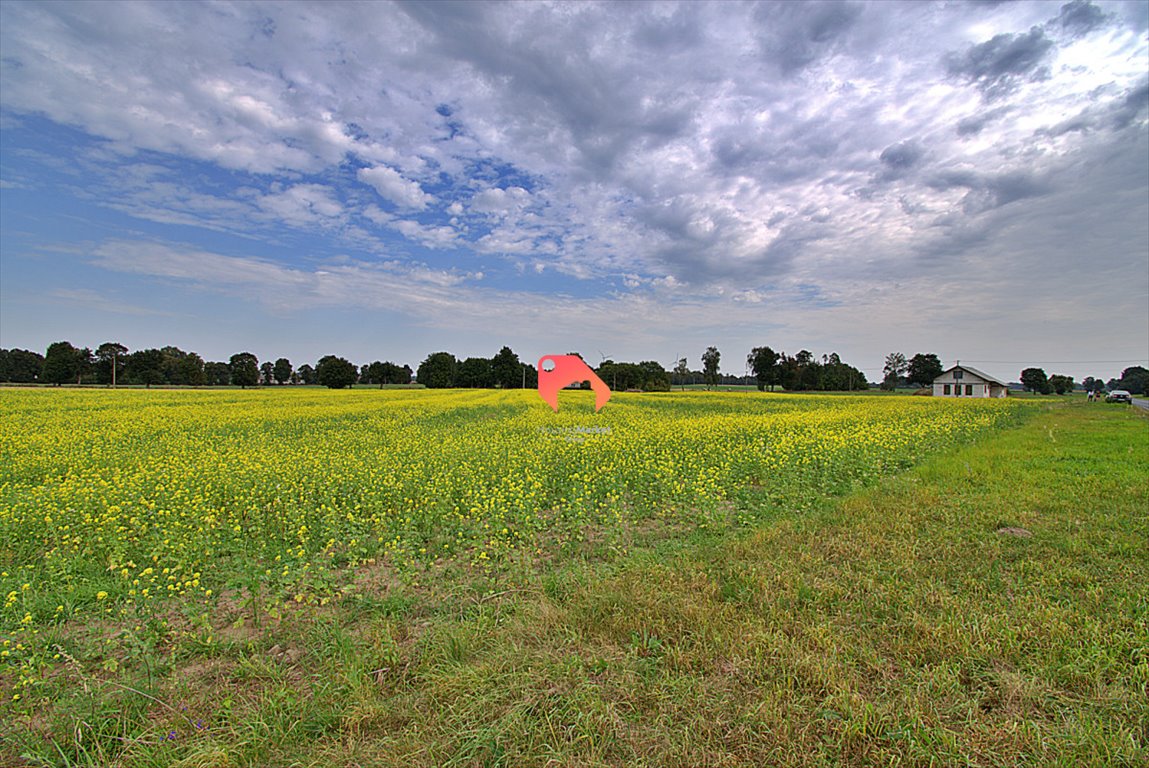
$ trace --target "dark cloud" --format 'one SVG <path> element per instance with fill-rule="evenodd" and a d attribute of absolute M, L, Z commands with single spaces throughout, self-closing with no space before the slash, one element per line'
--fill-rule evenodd
<path fill-rule="evenodd" d="M 1089 111 L 1084 111 L 1078 115 L 1061 122 L 1051 127 L 1038 131 L 1038 134 L 1051 137 L 1056 137 L 1064 135 L 1068 133 L 1086 131 L 1094 127 L 1095 121 Z"/>
<path fill-rule="evenodd" d="M 427 54 L 463 61 L 505 99 L 508 112 L 532 115 L 531 120 L 514 121 L 508 128 L 524 128 L 534 137 L 545 135 L 549 143 L 560 141 L 577 151 L 588 174 L 610 173 L 624 156 L 640 147 L 650 148 L 684 133 L 693 120 L 696 107 L 691 94 L 662 80 L 660 67 L 670 50 L 683 57 L 701 38 L 689 22 L 689 12 L 683 10 L 666 20 L 652 20 L 636 32 L 623 31 L 640 19 L 631 18 L 629 6 L 592 14 L 589 8 L 555 16 L 539 6 L 517 6 L 522 12 L 512 13 L 508 7 L 469 2 L 457 3 L 436 2 L 404 4 L 407 13 L 433 35 L 434 42 Z M 704 83 L 707 75 L 701 67 L 697 74 Z"/>
<path fill-rule="evenodd" d="M 958 135 L 963 137 L 977 135 L 990 123 L 1005 115 L 1009 110 L 1005 108 L 997 108 L 999 109 L 984 110 L 974 115 L 969 116 L 959 121 L 956 127 L 956 131 Z"/>
<path fill-rule="evenodd" d="M 1060 14 L 1056 21 L 1060 24 L 1061 28 L 1074 36 L 1081 36 L 1107 23 L 1110 17 L 1098 7 L 1087 0 L 1075 0 L 1062 6 Z"/>
<path fill-rule="evenodd" d="M 673 12 L 668 16 L 641 19 L 638 23 L 634 32 L 634 42 L 643 48 L 680 55 L 696 48 L 703 42 L 704 23 L 698 18 L 697 7 L 693 4 L 675 5 Z"/>
<path fill-rule="evenodd" d="M 973 46 L 961 54 L 951 54 L 946 58 L 947 71 L 953 76 L 959 77 L 977 85 L 988 98 L 997 98 L 1011 91 L 1019 81 L 1039 79 L 1046 74 L 1043 64 L 1047 55 L 1053 46 L 1053 42 L 1046 37 L 1042 28 L 1034 26 L 1028 33 L 1015 35 L 1002 33 L 983 43 Z"/>
<path fill-rule="evenodd" d="M 917 165 L 923 156 L 923 149 L 914 141 L 904 141 L 884 148 L 879 157 L 880 161 L 885 167 L 886 173 L 899 176 L 905 173 Z"/>
<path fill-rule="evenodd" d="M 840 42 L 854 26 L 862 11 L 861 5 L 841 2 L 793 3 L 766 2 L 758 6 L 754 15 L 757 24 L 760 49 L 765 58 L 776 65 L 783 75 L 792 75 L 835 51 Z"/>
<path fill-rule="evenodd" d="M 1036 135 L 1055 137 L 1061 136 L 1069 133 L 1103 129 L 1122 130 L 1135 123 L 1142 114 L 1149 110 L 1149 79 L 1127 90 L 1119 97 L 1106 102 L 1089 106 L 1076 115 L 1052 126 L 1038 130 Z M 1099 93 L 1095 98 L 1101 98 Z"/>
<path fill-rule="evenodd" d="M 936 190 L 944 191 L 957 188 L 963 188 L 968 190 L 961 203 L 963 212 L 969 215 L 977 215 L 1024 199 L 1039 197 L 1051 191 L 1049 185 L 1030 173 L 1021 171 L 992 174 L 982 174 L 970 170 L 952 169 L 936 173 L 927 182 L 927 186 Z"/>
<path fill-rule="evenodd" d="M 1149 109 L 1149 79 L 1143 81 L 1137 86 L 1129 90 L 1113 112 L 1113 124 L 1115 128 L 1122 129 L 1130 125 L 1144 112 Z"/>

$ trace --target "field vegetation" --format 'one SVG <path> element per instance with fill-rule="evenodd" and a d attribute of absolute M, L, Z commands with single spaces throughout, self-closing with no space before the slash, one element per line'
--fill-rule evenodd
<path fill-rule="evenodd" d="M 556 415 L 531 392 L 341 391 L 0 391 L 0 687 L 0 758 L 36 765 L 634 765 L 1135 763 L 1145 758 L 1149 649 L 1145 507 L 1149 504 L 1149 429 L 1126 409 L 994 401 L 707 393 L 619 394 L 597 415 L 588 393 L 564 392 Z"/>

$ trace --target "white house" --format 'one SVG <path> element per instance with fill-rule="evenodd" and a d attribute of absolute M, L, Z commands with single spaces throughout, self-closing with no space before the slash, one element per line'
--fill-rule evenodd
<path fill-rule="evenodd" d="M 1007 385 L 989 375 L 968 366 L 958 364 L 944 372 L 933 381 L 933 395 L 944 397 L 988 397 L 1001 398 L 1007 396 Z"/>

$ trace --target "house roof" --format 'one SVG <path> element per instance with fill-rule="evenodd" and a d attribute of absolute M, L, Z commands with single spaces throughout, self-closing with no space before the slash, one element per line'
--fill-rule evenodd
<path fill-rule="evenodd" d="M 979 370 L 967 365 L 956 365 L 940 374 L 943 376 L 955 370 L 960 369 L 970 373 L 990 383 L 1003 387 L 1007 387 L 1007 384 Z"/>

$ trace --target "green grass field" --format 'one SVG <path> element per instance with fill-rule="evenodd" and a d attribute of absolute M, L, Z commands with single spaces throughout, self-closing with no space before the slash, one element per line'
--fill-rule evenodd
<path fill-rule="evenodd" d="M 66 403 L 95 427 L 77 430 L 48 392 L 7 400 L 0 489 L 4 607 L 0 764 L 154 766 L 369 766 L 1145 765 L 1149 744 L 1149 421 L 1125 407 L 1071 402 L 959 407 L 926 398 L 800 397 L 731 393 L 617 397 L 588 431 L 587 398 L 567 394 L 558 422 L 544 405 L 472 393 L 311 393 L 287 402 L 255 393 L 213 393 L 211 407 L 177 393 L 134 393 L 135 426 L 125 426 L 117 392 Z M 482 527 L 491 511 L 459 512 L 459 494 L 478 483 L 501 498 L 499 532 Z M 373 519 L 367 507 L 394 504 L 422 487 L 426 503 Z M 157 599 L 140 595 L 145 556 L 155 565 Z M 289 530 L 268 519 L 244 515 L 247 508 L 279 510 Z M 337 530 L 368 540 L 366 545 L 328 545 Z M 380 466 L 397 485 L 361 488 Z M 385 463 L 396 446 L 409 447 L 409 462 Z M 308 442 L 325 433 L 339 450 L 326 451 Z M 462 469 L 466 457 L 487 457 L 489 466 Z M 433 447 L 411 448 L 417 434 L 433 435 Z M 138 531 L 159 514 L 169 529 Z M 508 451 L 525 434 L 535 452 Z M 164 462 L 197 446 L 199 459 Z M 426 459 L 425 474 L 401 469 Z M 206 453 L 205 439 L 229 439 Z M 538 477 L 534 491 L 515 478 Z M 592 474 L 611 466 L 613 481 Z M 323 532 L 298 536 L 300 524 Z"/>

